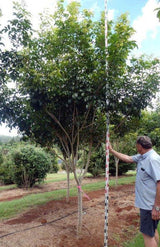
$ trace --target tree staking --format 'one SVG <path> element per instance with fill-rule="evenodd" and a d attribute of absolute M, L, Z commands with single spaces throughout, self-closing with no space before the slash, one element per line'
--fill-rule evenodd
<path fill-rule="evenodd" d="M 107 0 L 105 0 L 105 41 L 106 59 L 106 157 L 105 174 L 105 182 L 106 180 L 105 187 L 105 217 L 104 234 L 104 247 L 107 247 L 108 245 L 108 215 L 109 197 L 109 96 L 109 85 L 107 81 L 108 73 L 108 61 L 107 63 L 108 57 L 108 36 L 107 38 L 108 30 L 107 24 L 108 26 L 107 15 Z"/>

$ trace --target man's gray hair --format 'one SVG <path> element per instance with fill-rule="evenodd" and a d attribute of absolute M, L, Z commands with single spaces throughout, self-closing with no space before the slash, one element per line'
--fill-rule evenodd
<path fill-rule="evenodd" d="M 151 139 L 147 136 L 140 136 L 137 138 L 137 142 L 136 143 L 141 145 L 143 148 L 148 149 L 152 148 L 152 143 Z"/>

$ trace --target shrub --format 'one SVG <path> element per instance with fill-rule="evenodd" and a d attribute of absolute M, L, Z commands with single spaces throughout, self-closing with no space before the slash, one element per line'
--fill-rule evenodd
<path fill-rule="evenodd" d="M 9 159 L 5 159 L 5 157 L 3 155 L 3 150 L 1 147 L 0 152 L 0 183 L 5 184 L 11 184 L 13 183 L 12 174 L 11 163 Z"/>
<path fill-rule="evenodd" d="M 1 149 L 0 152 L 0 166 L 3 162 L 3 157 Z"/>
<path fill-rule="evenodd" d="M 16 183 L 18 187 L 24 187 L 28 188 L 33 186 L 36 182 L 41 183 L 39 182 L 43 181 L 46 176 L 48 171 L 49 171 L 51 164 L 51 159 L 49 155 L 42 149 L 34 146 L 32 145 L 27 145 L 25 146 L 20 148 L 12 153 L 12 158 L 14 170 L 14 175 L 13 179 L 15 183 Z"/>
<path fill-rule="evenodd" d="M 92 153 L 89 166 L 88 171 L 90 173 L 94 176 L 92 177 L 96 177 L 102 174 L 104 174 L 105 170 L 105 150 L 104 145 L 101 145 L 98 150 L 97 150 Z"/>
<path fill-rule="evenodd" d="M 5 161 L 1 164 L 0 169 L 0 181 L 1 183 L 6 185 L 9 184 L 13 184 L 13 171 L 12 162 L 9 158 L 8 160 L 3 160 Z"/>
<path fill-rule="evenodd" d="M 57 173 L 59 170 L 58 162 L 58 158 L 56 157 L 54 153 L 50 152 L 49 153 L 49 154 L 51 158 L 51 163 L 49 171 L 49 173 Z"/>
<path fill-rule="evenodd" d="M 52 163 L 51 161 L 51 167 L 50 165 L 49 173 L 57 173 L 59 171 L 59 167 L 58 164 Z"/>

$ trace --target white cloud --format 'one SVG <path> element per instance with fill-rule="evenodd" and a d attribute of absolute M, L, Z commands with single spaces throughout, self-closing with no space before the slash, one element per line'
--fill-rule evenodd
<path fill-rule="evenodd" d="M 69 4 L 74 1 L 76 0 L 67 0 L 67 4 Z M 78 2 L 80 2 L 79 0 Z"/>
<path fill-rule="evenodd" d="M 154 39 L 156 38 L 158 31 L 159 28 L 160 30 L 160 24 L 157 17 L 156 16 L 156 12 L 155 10 L 158 6 L 157 0 L 148 0 L 146 4 L 142 9 L 142 15 L 137 17 L 137 18 L 133 23 L 133 28 L 134 28 L 136 32 L 132 38 L 137 41 L 138 46 L 141 47 L 142 42 L 147 38 L 147 35 L 149 35 L 149 38 Z"/>
<path fill-rule="evenodd" d="M 0 6 L 0 7 L 2 11 L 2 17 L 0 19 L 0 23 L 2 26 L 6 25 L 8 18 L 9 20 L 12 16 L 13 8 L 12 0 L 7 0 L 6 2 L 8 3 L 2 3 L 4 4 Z M 1 1 L 3 0 L 0 0 Z"/>
<path fill-rule="evenodd" d="M 27 10 L 31 13 L 32 17 L 32 20 L 33 26 L 37 28 L 38 25 L 40 20 L 39 17 L 39 13 L 41 13 L 46 9 L 48 9 L 50 13 L 53 13 L 55 9 L 57 0 L 17 0 L 17 2 L 21 3 L 25 3 Z M 1 22 L 2 26 L 6 24 L 7 22 L 7 20 L 11 19 L 13 11 L 13 7 L 12 0 L 6 0 L 5 1 L 0 7 L 2 10 L 2 15 Z M 5 0 L 1 0 L 0 1 L 0 2 L 3 1 Z"/>
<path fill-rule="evenodd" d="M 90 9 L 94 14 L 96 13 L 100 13 L 101 12 L 101 8 L 99 6 L 97 1 L 95 2 L 94 2 Z"/>
<path fill-rule="evenodd" d="M 39 13 L 41 13 L 45 10 L 48 9 L 50 13 L 52 13 L 53 15 L 56 6 L 56 2 L 58 1 L 54 0 L 54 1 L 52 0 L 25 0 L 26 3 L 29 11 L 31 12 L 33 21 L 33 22 L 36 26 L 39 21 Z"/>
<path fill-rule="evenodd" d="M 7 128 L 5 124 L 1 124 L 0 127 L 0 135 L 13 136 L 17 136 L 18 134 L 17 129 L 12 129 L 11 131 L 8 127 Z"/>
<path fill-rule="evenodd" d="M 115 11 L 116 10 L 112 9 L 110 10 L 109 8 L 108 13 L 108 20 L 113 20 L 114 19 Z"/>

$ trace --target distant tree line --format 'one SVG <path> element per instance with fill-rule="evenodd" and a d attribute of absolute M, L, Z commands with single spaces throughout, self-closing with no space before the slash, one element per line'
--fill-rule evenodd
<path fill-rule="evenodd" d="M 0 135 L 0 145 L 4 143 L 12 142 L 16 142 L 20 140 L 20 137 L 16 136 L 15 137 L 4 135 Z"/>

